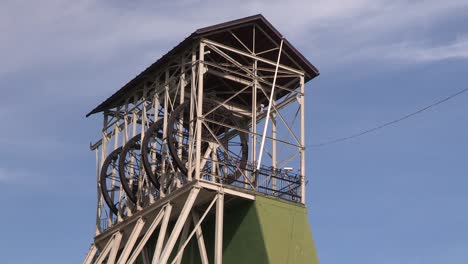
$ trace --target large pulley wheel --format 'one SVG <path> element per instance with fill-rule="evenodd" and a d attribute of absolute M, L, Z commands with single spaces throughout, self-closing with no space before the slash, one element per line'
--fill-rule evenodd
<path fill-rule="evenodd" d="M 190 127 L 189 120 L 189 110 L 190 112 L 188 101 L 178 106 L 173 112 L 170 117 L 168 121 L 167 135 L 167 139 L 169 151 L 174 160 L 176 165 L 182 173 L 183 175 L 187 175 L 188 170 L 187 166 L 188 160 L 188 155 L 182 156 L 179 154 L 184 153 L 189 153 L 189 131 Z"/>
<path fill-rule="evenodd" d="M 145 133 L 145 136 L 142 143 L 142 159 L 144 168 L 151 182 L 155 186 L 156 190 L 160 188 L 159 176 L 158 173 L 161 169 L 161 157 L 163 142 L 162 124 L 162 120 L 159 120 L 151 125 Z"/>
<path fill-rule="evenodd" d="M 201 153 L 203 168 L 201 169 L 204 175 L 216 177 L 221 182 L 230 183 L 240 177 L 247 166 L 248 152 L 248 135 L 240 130 L 248 131 L 248 129 L 242 122 L 223 106 L 219 106 L 216 102 L 206 101 L 202 111 L 209 114 L 204 114 L 204 124 L 202 124 L 201 147 Z M 195 127 L 195 120 L 189 120 L 190 107 L 188 102 L 180 105 L 174 110 L 169 119 L 167 133 L 169 150 L 177 166 L 185 176 L 188 172 L 188 156 L 190 144 L 196 145 L 196 139 L 189 139 L 190 129 Z M 196 166 L 193 161 L 191 166 Z"/>
<path fill-rule="evenodd" d="M 129 199 L 135 204 L 137 203 L 137 195 L 139 184 L 140 175 L 141 149 L 141 134 L 138 134 L 129 140 L 124 146 L 121 153 L 118 166 L 120 179 L 123 188 Z"/>
<path fill-rule="evenodd" d="M 118 176 L 118 162 L 122 147 L 119 147 L 110 153 L 103 163 L 100 174 L 100 187 L 102 195 L 111 212 L 118 216 L 119 198 L 119 193 L 121 184 L 120 179 Z"/>
<path fill-rule="evenodd" d="M 144 168 L 152 183 L 157 189 L 166 193 L 171 187 L 175 183 L 175 179 L 179 173 L 177 172 L 177 168 L 169 151 L 166 143 L 163 137 L 163 121 L 159 120 L 151 125 L 149 129 L 147 130 L 142 143 L 142 159 Z"/>

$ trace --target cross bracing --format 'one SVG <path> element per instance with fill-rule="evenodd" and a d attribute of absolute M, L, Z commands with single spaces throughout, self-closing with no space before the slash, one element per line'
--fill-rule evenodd
<path fill-rule="evenodd" d="M 90 113 L 103 112 L 102 138 L 90 146 L 96 153 L 98 185 L 98 201 L 94 244 L 87 259 L 88 263 L 133 263 L 139 255 L 144 260 L 149 256 L 153 256 L 149 263 L 167 263 L 172 256 L 175 242 L 186 236 L 201 236 L 203 231 L 196 229 L 191 234 L 186 227 L 190 225 L 188 216 L 192 213 L 195 220 L 198 214 L 193 205 L 205 206 L 216 203 L 217 225 L 218 234 L 217 243 L 222 240 L 222 223 L 224 190 L 229 190 L 240 198 L 245 192 L 250 199 L 256 192 L 298 203 L 305 204 L 305 108 L 304 104 L 305 82 L 318 75 L 316 69 L 306 60 L 260 15 L 221 26 L 216 26 L 197 31 L 175 48 L 171 52 L 141 74 Z M 145 235 L 151 236 L 155 230 L 165 231 L 164 221 L 175 221 L 173 239 L 159 239 L 153 254 L 148 254 Z M 177 219 L 172 218 L 172 203 L 177 194 L 190 189 L 189 194 Z M 210 202 L 203 203 L 197 200 L 199 189 L 207 188 L 207 183 L 217 187 L 216 193 Z M 150 222 L 141 215 L 157 205 L 161 208 Z M 259 163 L 260 141 L 265 138 L 263 159 Z M 218 245 L 214 263 L 222 263 L 222 254 Z M 262 128 L 267 118 L 272 124 L 263 132 Z M 115 231 L 118 226 L 127 228 L 125 234 Z M 128 243 L 136 243 L 136 239 L 141 244 L 129 249 Z M 184 250 L 182 241 L 179 250 Z M 179 263 L 177 257 L 172 260 Z M 279 46 L 284 42 L 285 48 Z"/>

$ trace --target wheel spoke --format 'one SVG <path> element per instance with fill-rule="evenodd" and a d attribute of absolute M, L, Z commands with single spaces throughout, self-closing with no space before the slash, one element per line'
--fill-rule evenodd
<path fill-rule="evenodd" d="M 201 169 L 203 173 L 212 174 L 213 168 L 213 163 L 216 162 L 220 165 L 231 168 L 231 175 L 223 175 L 223 171 L 218 172 L 220 177 L 228 177 L 232 179 L 236 179 L 243 173 L 240 171 L 246 169 L 248 154 L 248 138 L 245 133 L 241 133 L 229 127 L 248 129 L 247 127 L 243 126 L 239 119 L 234 116 L 225 108 L 221 106 L 205 117 L 205 125 L 202 129 L 202 149 L 202 153 L 206 152 L 211 143 L 224 145 L 217 148 L 218 156 L 219 161 L 213 161 L 211 157 L 207 157 L 204 161 L 204 168 Z M 189 152 L 189 144 L 196 145 L 195 138 L 189 143 L 189 125 L 192 121 L 188 122 L 189 103 L 187 102 L 176 108 L 169 119 L 168 133 L 168 145 L 170 153 L 180 171 L 186 176 L 188 171 L 187 164 L 188 158 L 188 154 L 183 154 Z M 204 106 L 205 112 L 216 107 L 215 103 L 208 101 Z M 182 118 L 185 122 L 181 122 Z"/>
<path fill-rule="evenodd" d="M 116 177 L 116 173 L 117 161 L 123 148 L 120 147 L 110 153 L 103 163 L 101 171 L 100 180 L 100 184 L 101 192 L 105 202 L 108 206 L 110 210 L 113 214 L 117 215 L 119 214 L 118 205 L 119 204 L 118 197 L 119 196 L 114 194 L 120 189 L 120 180 Z"/>

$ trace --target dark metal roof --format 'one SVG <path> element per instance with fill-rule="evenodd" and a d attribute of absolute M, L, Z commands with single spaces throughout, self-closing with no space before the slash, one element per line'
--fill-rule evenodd
<path fill-rule="evenodd" d="M 147 78 L 157 71 L 168 62 L 173 55 L 177 54 L 194 43 L 193 42 L 200 38 L 222 31 L 226 31 L 239 26 L 250 24 L 255 24 L 260 27 L 274 39 L 279 41 L 280 39 L 284 39 L 283 50 L 291 55 L 295 62 L 301 66 L 305 72 L 305 81 L 308 81 L 319 75 L 318 69 L 314 66 L 276 29 L 266 19 L 263 15 L 259 14 L 251 16 L 198 29 L 163 56 L 129 82 L 86 115 L 87 117 L 93 114 L 107 110 L 116 106 L 115 104 L 130 91 L 147 80 Z"/>

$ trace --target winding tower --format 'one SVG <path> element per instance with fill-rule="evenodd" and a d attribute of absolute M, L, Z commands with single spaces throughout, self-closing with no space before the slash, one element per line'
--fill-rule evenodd
<path fill-rule="evenodd" d="M 94 109 L 87 116 L 103 112 L 102 138 L 90 146 L 96 153 L 98 196 L 95 236 L 84 263 L 164 263 L 282 263 L 318 263 L 306 214 L 305 104 L 305 83 L 318 75 L 318 70 L 302 55 L 260 14 L 197 30 Z"/>

